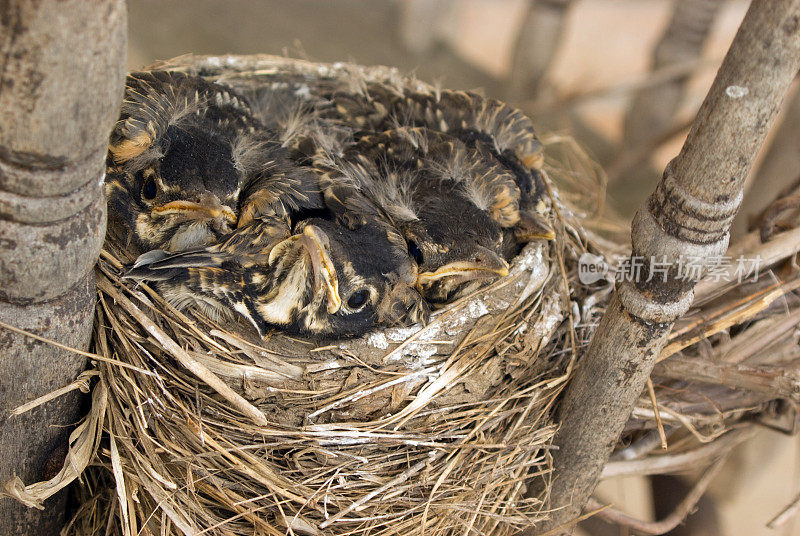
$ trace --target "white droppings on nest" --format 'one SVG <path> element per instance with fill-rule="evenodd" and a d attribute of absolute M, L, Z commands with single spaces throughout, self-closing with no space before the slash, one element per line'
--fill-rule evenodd
<path fill-rule="evenodd" d="M 524 271 L 533 271 L 535 267 L 541 270 L 545 264 L 543 257 L 545 242 L 535 242 L 527 245 L 513 261 L 511 269 L 511 274 L 518 273 Z"/>
<path fill-rule="evenodd" d="M 482 299 L 476 298 L 467 303 L 460 314 L 450 319 L 443 323 L 444 332 L 448 335 L 453 336 L 457 335 L 463 331 L 464 326 L 473 324 L 472 321 L 489 313 L 489 309 Z"/>
<path fill-rule="evenodd" d="M 431 321 L 426 327 L 420 324 L 416 324 L 406 327 L 391 328 L 384 331 L 389 340 L 396 342 L 403 342 L 413 336 L 418 334 L 416 339 L 420 341 L 427 341 L 432 340 L 441 332 L 441 326 L 437 319 L 438 314 L 433 314 Z"/>
<path fill-rule="evenodd" d="M 528 323 L 526 322 L 522 322 L 514 331 L 514 335 L 517 335 L 524 334 L 527 329 L 528 325 Z"/>
<path fill-rule="evenodd" d="M 407 339 L 422 329 L 423 328 L 420 324 L 416 324 L 408 327 L 395 328 L 387 329 L 385 332 L 386 336 L 391 340 L 395 342 L 401 342 Z"/>
<path fill-rule="evenodd" d="M 534 338 L 539 340 L 538 348 L 541 348 L 545 346 L 556 329 L 564 319 L 564 313 L 561 301 L 558 296 L 551 296 L 546 299 L 542 305 L 539 322 L 535 323 L 532 329 Z"/>
<path fill-rule="evenodd" d="M 306 99 L 310 99 L 311 97 L 310 89 L 308 85 L 304 85 L 297 88 L 294 92 L 296 96 Z"/>
<path fill-rule="evenodd" d="M 539 290 L 547 280 L 550 273 L 550 266 L 545 256 L 544 248 L 546 247 L 546 243 L 539 243 L 534 245 L 528 245 L 515 261 L 512 272 L 518 269 L 531 272 L 524 287 L 520 292 L 516 300 L 515 304 L 519 304 L 523 302 L 535 292 Z"/>
<path fill-rule="evenodd" d="M 494 300 L 490 301 L 489 306 L 494 309 L 499 309 L 503 310 L 508 308 L 510 304 L 508 301 L 504 300 Z"/>
<path fill-rule="evenodd" d="M 468 319 L 466 315 L 462 315 L 450 322 L 445 326 L 444 331 L 447 335 L 451 336 L 455 336 L 459 334 L 466 323 Z"/>
<path fill-rule="evenodd" d="M 472 319 L 476 319 L 481 317 L 489 313 L 489 311 L 485 303 L 480 299 L 475 299 L 469 303 L 467 310 L 468 314 Z"/>
<path fill-rule="evenodd" d="M 218 68 L 222 66 L 221 58 L 217 57 L 210 57 L 206 59 L 206 64 L 210 67 L 214 68 Z"/>
<path fill-rule="evenodd" d="M 384 349 L 388 348 L 389 344 L 385 333 L 381 332 L 374 332 L 367 335 L 367 344 L 372 347 L 380 349 Z"/>
<path fill-rule="evenodd" d="M 432 358 L 437 352 L 437 346 L 432 344 L 412 343 L 405 348 L 403 352 L 403 356 L 407 356 L 415 358 L 414 362 L 410 364 L 413 369 L 421 368 L 432 363 Z"/>

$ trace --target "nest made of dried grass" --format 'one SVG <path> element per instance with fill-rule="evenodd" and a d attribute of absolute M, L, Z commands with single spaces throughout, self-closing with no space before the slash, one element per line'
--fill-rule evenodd
<path fill-rule="evenodd" d="M 128 364 L 97 364 L 109 394 L 105 429 L 109 444 L 101 456 L 114 472 L 122 513 L 115 516 L 121 534 L 153 533 L 276 534 L 287 532 L 396 534 L 424 526 L 434 535 L 470 526 L 482 533 L 501 533 L 525 526 L 540 517 L 541 498 L 525 498 L 524 478 L 530 473 L 548 473 L 547 449 L 554 430 L 546 415 L 563 378 L 554 378 L 532 362 L 547 358 L 535 350 L 559 325 L 564 314 L 551 315 L 558 284 L 550 284 L 549 261 L 542 246 L 532 248 L 517 262 L 510 278 L 485 295 L 468 299 L 439 314 L 429 326 L 409 337 L 410 330 L 391 330 L 360 340 L 315 346 L 275 336 L 263 347 L 203 318 L 190 319 L 173 310 L 148 288 L 132 289 L 120 285 L 111 263 L 102 260 L 95 351 Z M 198 380 L 197 373 L 219 377 L 243 398 L 238 401 Z M 527 318 L 529 329 L 518 329 Z"/>
<path fill-rule="evenodd" d="M 92 354 L 99 379 L 94 388 L 92 411 L 74 442 L 84 448 L 64 465 L 88 469 L 81 478 L 80 507 L 65 534 L 315 534 L 511 534 L 545 517 L 554 423 L 553 410 L 571 371 L 578 364 L 614 288 L 612 275 L 586 286 L 578 278 L 578 258 L 587 251 L 610 258 L 626 252 L 626 244 L 597 237 L 590 229 L 616 230 L 620 227 L 586 217 L 575 206 L 598 208 L 603 197 L 602 174 L 569 138 L 549 135 L 547 173 L 552 180 L 557 240 L 528 246 L 514 262 L 510 276 L 439 311 L 427 327 L 393 328 L 346 341 L 308 342 L 277 334 L 261 342 L 242 325 L 218 325 L 203 316 L 175 311 L 149 287 L 121 281 L 122 266 L 131 260 L 109 243 L 98 266 L 98 303 Z M 795 228 L 761 244 L 754 233 L 732 247 L 729 256 L 759 257 L 758 279 L 729 282 L 719 272 L 699 284 L 694 308 L 676 325 L 648 387 L 637 405 L 603 476 L 664 473 L 706 466 L 746 438 L 755 423 L 793 422 L 800 391 L 798 336 L 800 274 L 791 260 L 800 248 L 800 231 Z M 182 58 L 171 65 L 210 77 L 241 76 L 289 68 L 329 77 L 338 70 L 401 79 L 391 69 L 320 65 L 269 56 L 222 58 Z M 16 494 L 36 504 L 36 489 L 17 486 Z"/>
<path fill-rule="evenodd" d="M 117 486 L 86 501 L 74 527 L 76 534 L 92 534 L 109 524 L 120 534 L 283 534 L 287 531 L 312 534 L 396 534 L 425 528 L 428 535 L 473 529 L 478 533 L 508 534 L 540 519 L 543 497 L 525 497 L 525 479 L 532 474 L 546 480 L 549 470 L 548 450 L 554 431 L 548 412 L 565 378 L 563 370 L 572 357 L 565 321 L 564 268 L 551 258 L 548 244 L 530 245 L 514 263 L 511 274 L 501 282 L 438 313 L 427 327 L 387 329 L 361 339 L 317 345 L 276 335 L 263 345 L 229 326 L 220 326 L 199 315 L 192 319 L 174 310 L 148 287 L 131 288 L 121 282 L 118 260 L 107 252 L 101 262 L 94 352 L 119 362 L 98 362 L 100 377 L 107 390 L 106 441 L 97 459 L 114 474 Z M 207 385 L 211 376 L 223 381 L 237 396 Z"/>
<path fill-rule="evenodd" d="M 262 342 L 243 325 L 219 325 L 199 314 L 177 312 L 146 284 L 136 287 L 120 278 L 130 258 L 108 243 L 98 266 L 98 300 L 93 352 L 106 358 L 96 363 L 106 402 L 103 442 L 92 470 L 84 476 L 86 498 L 69 530 L 75 534 L 286 534 L 400 534 L 418 530 L 433 535 L 460 532 L 510 534 L 541 519 L 545 492 L 527 496 L 526 478 L 537 478 L 545 491 L 550 468 L 549 448 L 555 429 L 549 415 L 580 337 L 570 333 L 568 294 L 578 256 L 585 250 L 584 240 L 568 212 L 556 242 L 529 244 L 513 263 L 510 276 L 437 312 L 428 325 L 382 330 L 354 340 L 313 342 L 276 334 Z M 276 69 L 291 68 L 332 77 L 337 70 L 362 70 L 354 65 L 322 66 L 278 58 L 259 58 L 249 72 L 239 60 L 180 61 L 184 69 L 215 77 L 214 65 L 236 65 L 236 77 Z M 403 80 L 393 69 L 364 69 L 365 75 Z"/>

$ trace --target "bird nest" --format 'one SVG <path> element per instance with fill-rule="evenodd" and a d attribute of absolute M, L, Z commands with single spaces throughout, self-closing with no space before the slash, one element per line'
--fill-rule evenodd
<path fill-rule="evenodd" d="M 578 363 L 613 291 L 614 271 L 585 284 L 579 277 L 580 258 L 590 252 L 608 263 L 627 246 L 597 237 L 587 216 L 603 196 L 601 176 L 580 151 L 561 137 L 544 138 L 548 157 L 544 168 L 554 209 L 556 240 L 528 244 L 514 261 L 506 277 L 437 311 L 428 324 L 378 330 L 356 339 L 312 342 L 277 333 L 263 340 L 241 323 L 222 325 L 198 313 L 180 313 L 147 285 L 120 279 L 132 259 L 110 242 L 98 263 L 98 299 L 92 353 L 97 377 L 91 413 L 73 436 L 69 463 L 83 472 L 79 489 L 80 507 L 65 532 L 78 535 L 111 534 L 325 535 L 332 534 L 511 534 L 544 519 L 555 427 L 552 411 L 573 367 Z M 754 278 L 729 283 L 736 267 L 700 283 L 694 309 L 675 327 L 649 388 L 636 407 L 605 475 L 649 474 L 703 466 L 746 436 L 742 428 L 786 414 L 798 397 L 798 380 L 786 371 L 797 362 L 797 298 L 800 276 L 795 268 L 782 262 L 800 249 L 800 233 L 790 230 L 763 244 L 750 234 L 732 253 L 761 259 Z M 257 76 L 286 69 L 309 76 L 333 76 L 358 71 L 360 76 L 434 90 L 391 69 L 317 64 L 268 56 L 179 58 L 165 66 L 212 78 Z M 35 489 L 17 490 L 34 504 Z"/>
<path fill-rule="evenodd" d="M 98 265 L 98 301 L 93 348 L 99 379 L 94 401 L 104 433 L 91 468 L 83 475 L 82 504 L 68 531 L 74 534 L 222 534 L 400 534 L 423 529 L 426 535 L 468 531 L 508 535 L 541 519 L 545 493 L 526 494 L 528 478 L 546 481 L 550 470 L 549 450 L 555 429 L 549 414 L 580 339 L 570 335 L 569 288 L 578 289 L 576 265 L 586 240 L 571 213 L 560 200 L 558 240 L 531 243 L 511 262 L 510 275 L 435 312 L 427 324 L 378 330 L 356 339 L 309 341 L 276 332 L 263 341 L 245 324 L 221 324 L 198 313 L 177 311 L 149 286 L 121 279 L 133 259 L 113 242 L 108 242 Z M 321 65 L 270 57 L 180 59 L 167 67 L 214 78 L 255 75 L 281 69 L 312 76 L 343 76 L 358 68 L 361 76 L 424 87 L 390 69 Z"/>
<path fill-rule="evenodd" d="M 113 519 L 122 533 L 183 534 L 284 534 L 288 528 L 299 534 L 395 534 L 426 526 L 433 535 L 471 526 L 481 533 L 509 533 L 539 519 L 542 497 L 525 497 L 525 479 L 530 473 L 545 477 L 549 468 L 548 449 L 554 430 L 547 413 L 565 377 L 553 373 L 552 361 L 561 362 L 565 344 L 559 331 L 565 317 L 561 269 L 553 264 L 546 245 L 530 246 L 513 264 L 512 273 L 503 281 L 436 314 L 426 327 L 395 328 L 369 334 L 361 339 L 312 343 L 276 335 L 263 343 L 245 335 L 241 327 L 221 326 L 198 315 L 191 319 L 173 309 L 148 287 L 130 288 L 121 283 L 114 256 L 106 255 L 100 266 L 95 352 L 115 361 L 98 363 L 101 381 L 107 390 L 106 445 L 99 456 L 117 478 L 115 492 L 92 498 L 92 511 L 121 508 Z"/>

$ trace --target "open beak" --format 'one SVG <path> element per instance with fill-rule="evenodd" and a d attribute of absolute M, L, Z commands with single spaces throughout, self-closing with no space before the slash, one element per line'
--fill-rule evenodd
<path fill-rule="evenodd" d="M 218 202 L 212 202 L 204 201 L 200 203 L 182 200 L 170 202 L 160 206 L 154 207 L 151 211 L 151 215 L 162 217 L 169 215 L 181 215 L 187 219 L 204 220 L 221 220 L 231 225 L 235 224 L 238 218 L 234 212 L 230 207 L 223 205 Z"/>
<path fill-rule="evenodd" d="M 509 264 L 495 253 L 486 248 L 480 248 L 473 260 L 453 262 L 438 268 L 432 272 L 420 272 L 417 282 L 419 286 L 425 286 L 442 279 L 449 278 L 460 283 L 482 279 L 493 279 L 506 276 L 509 272 Z"/>
<path fill-rule="evenodd" d="M 315 290 L 319 291 L 323 286 L 328 297 L 327 308 L 328 313 L 333 314 L 339 310 L 342 304 L 338 289 L 338 279 L 335 268 L 330 256 L 330 248 L 328 236 L 320 229 L 312 225 L 307 225 L 299 239 L 306 248 L 310 254 L 315 281 Z"/>

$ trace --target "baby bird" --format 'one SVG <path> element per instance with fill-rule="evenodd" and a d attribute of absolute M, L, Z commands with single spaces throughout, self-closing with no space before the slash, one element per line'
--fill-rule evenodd
<path fill-rule="evenodd" d="M 514 177 L 520 192 L 519 220 L 513 229 L 504 229 L 509 254 L 521 245 L 536 239 L 553 239 L 555 234 L 549 219 L 550 206 L 541 171 L 544 160 L 543 146 L 537 137 L 531 119 L 519 110 L 505 103 L 470 92 L 449 90 L 426 90 L 424 86 L 405 79 L 366 80 L 360 70 L 352 69 L 346 75 L 311 77 L 293 72 L 274 72 L 263 74 L 255 88 L 250 80 L 227 79 L 225 83 L 231 84 L 245 96 L 253 109 L 265 111 L 256 114 L 263 122 L 274 122 L 274 118 L 286 117 L 286 112 L 305 108 L 310 113 L 293 115 L 305 121 L 322 121 L 328 138 L 335 132 L 358 136 L 400 127 L 423 127 L 431 131 L 447 134 L 480 151 L 484 158 L 495 161 Z M 332 144 L 317 144 L 316 148 L 331 150 Z M 296 127 L 287 129 L 294 131 L 301 120 L 288 122 Z M 325 139 L 316 135 L 316 140 Z"/>
<path fill-rule="evenodd" d="M 536 136 L 532 121 L 518 109 L 500 101 L 486 98 L 471 92 L 447 90 L 428 92 L 390 81 L 381 82 L 360 80 L 356 78 L 336 85 L 329 81 L 316 85 L 310 93 L 315 99 L 319 114 L 339 123 L 348 125 L 356 132 L 383 131 L 399 127 L 423 127 L 436 132 L 449 134 L 481 152 L 484 157 L 494 160 L 512 174 L 520 192 L 519 211 L 520 219 L 512 231 L 506 231 L 509 246 L 514 241 L 519 245 L 538 239 L 553 239 L 555 234 L 549 220 L 549 203 L 541 171 L 544 160 L 543 146 Z M 319 104 L 321 98 L 329 102 L 327 107 Z"/>
<path fill-rule="evenodd" d="M 258 222 L 236 231 L 223 243 L 205 249 L 171 254 L 157 250 L 142 255 L 126 277 L 138 280 L 155 281 L 163 296 L 179 308 L 195 306 L 215 317 L 231 317 L 234 312 L 248 320 L 263 338 L 273 328 L 318 337 L 359 335 L 378 325 L 392 325 L 404 320 L 409 322 L 426 321 L 428 313 L 426 305 L 414 287 L 417 277 L 416 265 L 408 256 L 403 239 L 389 227 L 372 220 L 366 222 L 357 230 L 350 230 L 329 220 L 310 218 L 299 223 L 293 235 L 270 247 L 271 237 L 265 237 L 261 229 L 265 224 Z"/>
<path fill-rule="evenodd" d="M 553 239 L 555 235 L 547 216 L 549 210 L 544 182 L 540 171 L 544 161 L 543 146 L 536 136 L 532 121 L 519 110 L 503 102 L 486 98 L 471 92 L 443 90 L 437 93 L 408 93 L 395 104 L 393 113 L 397 118 L 408 123 L 436 129 L 449 134 L 474 147 L 487 157 L 494 158 L 505 170 L 513 175 L 520 193 L 519 208 L 520 219 L 513 229 L 513 234 L 518 244 L 523 244 L 536 239 Z"/>
<path fill-rule="evenodd" d="M 458 138 L 469 146 L 477 149 L 486 158 L 493 159 L 513 176 L 520 193 L 519 206 L 519 219 L 511 234 L 518 245 L 538 239 L 552 240 L 556 235 L 548 219 L 549 209 L 546 190 L 541 171 L 544 161 L 543 146 L 536 136 L 531 120 L 519 110 L 505 103 L 469 92 L 443 90 L 435 94 L 407 92 L 395 105 L 393 113 L 400 119 L 409 123 L 434 128 Z M 507 243 L 512 241 L 508 236 Z"/>
<path fill-rule="evenodd" d="M 121 116 L 111 136 L 106 183 L 106 191 L 109 202 L 109 233 L 119 242 L 140 252 L 155 249 L 181 251 L 210 245 L 235 229 L 258 219 L 270 220 L 272 234 L 277 241 L 288 236 L 291 211 L 322 206 L 316 179 L 310 171 L 295 166 L 273 132 L 264 128 L 250 113 L 247 103 L 236 94 L 221 86 L 179 73 L 152 71 L 128 76 Z"/>
<path fill-rule="evenodd" d="M 484 283 L 508 274 L 508 265 L 504 258 L 503 229 L 513 227 L 519 220 L 518 210 L 519 194 L 513 177 L 493 162 L 454 138 L 422 128 L 404 128 L 364 136 L 339 156 L 320 151 L 315 158 L 326 205 L 353 229 L 358 226 L 364 213 L 363 200 L 368 199 L 371 206 L 380 207 L 381 217 L 392 224 L 405 238 L 410 253 L 419 266 L 418 287 L 425 298 L 432 303 L 444 303 L 465 295 Z"/>

